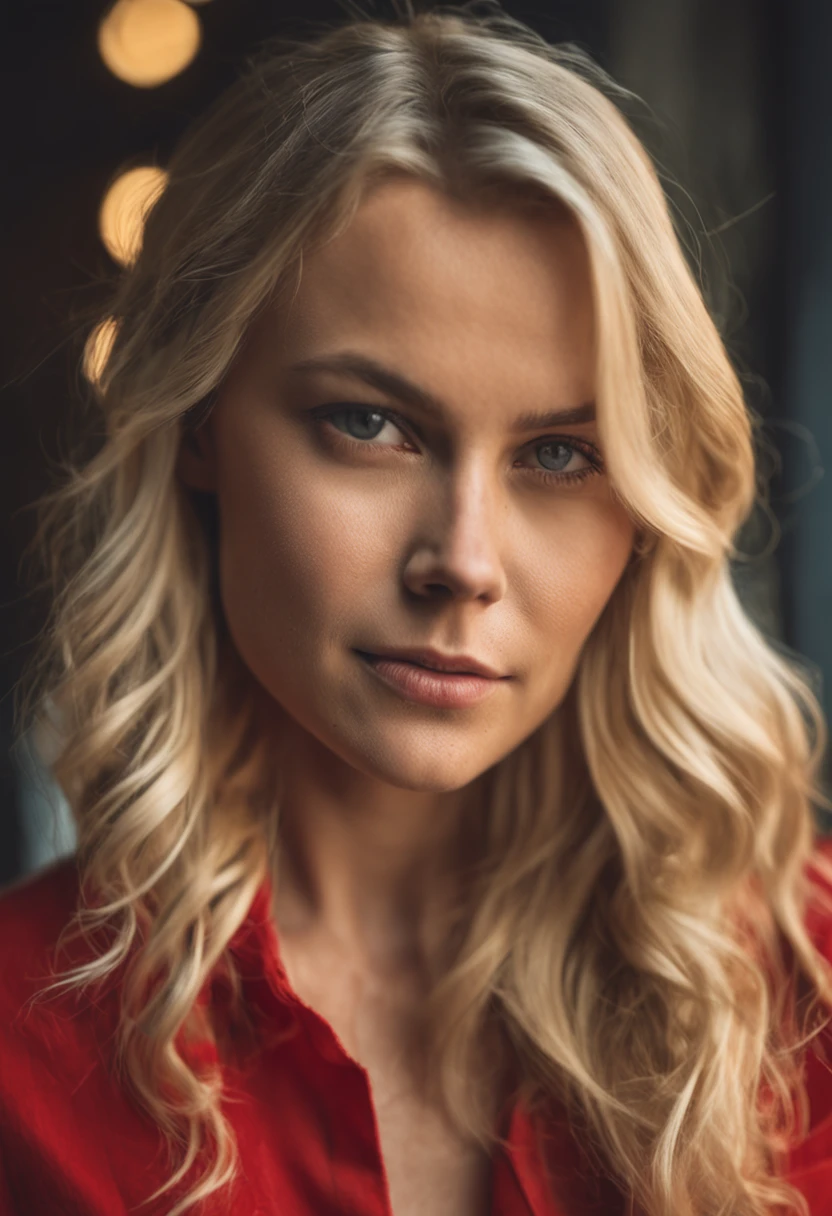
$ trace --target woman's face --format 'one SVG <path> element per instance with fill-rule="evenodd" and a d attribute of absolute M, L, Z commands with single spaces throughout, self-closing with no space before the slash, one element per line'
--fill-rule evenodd
<path fill-rule="evenodd" d="M 586 255 L 578 229 L 565 215 L 531 216 L 508 208 L 471 211 L 414 179 L 386 180 L 367 197 L 347 230 L 304 260 L 301 286 L 291 304 L 272 305 L 257 318 L 195 445 L 182 448 L 180 471 L 187 483 L 219 496 L 221 594 L 231 635 L 250 671 L 299 730 L 355 769 L 403 788 L 438 791 L 460 789 L 516 748 L 560 705 L 585 645 L 630 556 L 634 526 L 601 470 L 595 422 L 523 419 L 588 405 L 595 394 L 593 313 Z M 506 678 L 477 685 L 489 694 L 472 704 L 444 705 L 414 701 L 386 682 L 366 655 L 422 647 L 477 659 Z"/>

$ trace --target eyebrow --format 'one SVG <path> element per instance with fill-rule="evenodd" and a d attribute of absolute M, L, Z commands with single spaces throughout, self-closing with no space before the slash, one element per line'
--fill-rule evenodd
<path fill-rule="evenodd" d="M 354 352 L 347 351 L 326 355 L 315 356 L 293 363 L 290 370 L 301 373 L 327 371 L 350 375 L 362 380 L 373 387 L 427 414 L 440 418 L 446 414 L 446 408 L 440 400 L 427 390 L 371 358 Z M 511 429 L 516 432 L 592 422 L 596 419 L 596 406 L 593 400 L 576 406 L 540 412 L 526 412 L 514 418 Z"/>

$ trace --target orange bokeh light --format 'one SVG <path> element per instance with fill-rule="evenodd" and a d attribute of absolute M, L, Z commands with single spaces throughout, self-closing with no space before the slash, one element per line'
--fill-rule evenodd
<path fill-rule="evenodd" d="M 193 61 L 200 47 L 202 34 L 199 19 L 191 7 L 180 0 L 117 0 L 100 22 L 98 33 L 98 48 L 103 60 L 112 73 L 127 83 L 139 87 L 154 87 L 167 81 L 181 72 Z"/>
<path fill-rule="evenodd" d="M 141 247 L 145 215 L 167 183 L 167 175 L 162 168 L 146 165 L 127 170 L 113 181 L 104 198 L 99 211 L 99 229 L 102 240 L 112 257 L 122 265 L 129 266 L 135 261 Z"/>
<path fill-rule="evenodd" d="M 117 323 L 114 318 L 110 317 L 99 323 L 90 334 L 84 346 L 83 359 L 83 372 L 89 382 L 97 386 L 113 345 L 117 330 Z"/>

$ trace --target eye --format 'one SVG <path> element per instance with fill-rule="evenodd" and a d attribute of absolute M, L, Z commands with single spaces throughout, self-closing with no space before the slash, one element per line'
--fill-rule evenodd
<path fill-rule="evenodd" d="M 360 447 L 375 449 L 387 447 L 393 450 L 419 451 L 417 445 L 411 440 L 408 425 L 394 412 L 386 408 L 349 403 L 335 407 L 329 406 L 311 411 L 316 426 L 331 427 L 335 433 L 331 438 L 334 442 L 355 448 Z M 528 450 L 536 453 L 542 467 L 531 467 L 519 462 L 512 466 L 529 473 L 545 485 L 568 487 L 603 471 L 603 462 L 597 447 L 589 442 L 566 436 L 549 436 L 528 445 Z M 404 437 L 404 442 L 385 442 L 379 438 L 385 431 L 386 427 Z M 578 459 L 578 468 L 570 468 Z"/>
<path fill-rule="evenodd" d="M 562 437 L 552 437 L 542 441 L 536 441 L 530 448 L 543 467 L 528 469 L 536 476 L 552 484 L 568 484 L 581 481 L 602 471 L 602 463 L 600 455 L 595 445 L 572 438 Z M 573 467 L 577 458 L 577 467 Z"/>
<path fill-rule="evenodd" d="M 544 468 L 548 471 L 562 472 L 569 463 L 571 463 L 577 450 L 573 445 L 559 441 L 552 441 L 535 447 L 535 451 Z M 582 455 L 583 460 L 587 458 Z"/>
<path fill-rule="evenodd" d="M 403 435 L 403 429 L 394 421 L 395 417 L 388 411 L 371 407 L 353 406 L 347 406 L 331 410 L 321 416 L 321 420 L 331 422 L 343 435 L 356 442 L 372 443 L 381 446 L 399 446 L 398 444 L 379 441 L 379 437 L 387 427 Z"/>

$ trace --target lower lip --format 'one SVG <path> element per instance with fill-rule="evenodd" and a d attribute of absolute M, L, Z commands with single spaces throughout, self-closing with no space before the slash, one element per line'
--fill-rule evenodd
<path fill-rule="evenodd" d="M 502 682 L 503 678 L 488 678 L 475 675 L 447 673 L 431 670 L 404 660 L 377 657 L 363 652 L 357 652 L 366 665 L 382 680 L 401 695 L 411 701 L 439 708 L 461 708 L 476 705 L 492 694 Z"/>

